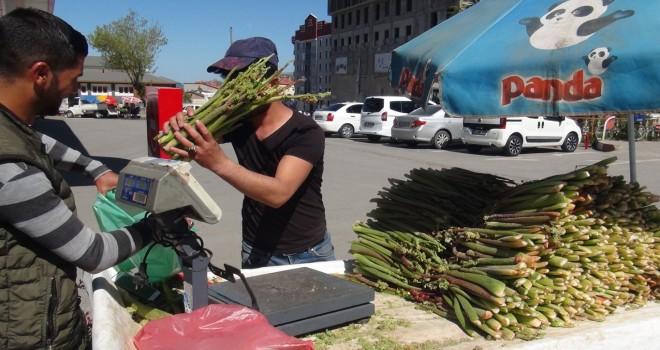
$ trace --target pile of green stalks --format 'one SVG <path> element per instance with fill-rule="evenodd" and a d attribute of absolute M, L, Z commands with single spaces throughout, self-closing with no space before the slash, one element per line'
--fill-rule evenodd
<path fill-rule="evenodd" d="M 393 180 L 394 187 L 385 189 L 375 201 L 379 205 L 387 198 L 387 213 L 397 212 L 397 216 L 384 216 L 380 207 L 369 213 L 370 220 L 352 225 L 359 238 L 350 245 L 355 261 L 353 278 L 382 291 L 388 291 L 418 302 L 419 306 L 456 321 L 468 335 L 483 335 L 491 339 L 533 339 L 542 335 L 542 328 L 549 326 L 565 327 L 574 326 L 576 320 L 602 321 L 619 307 L 638 307 L 659 298 L 660 232 L 660 210 L 654 205 L 660 198 L 635 183 L 627 183 L 621 176 L 607 176 L 607 166 L 617 158 L 610 158 L 575 171 L 513 186 L 511 181 L 486 174 L 470 173 L 469 178 L 459 181 L 466 171 L 461 169 L 424 170 L 426 181 L 434 174 L 452 182 L 428 181 L 428 185 L 437 185 L 438 192 L 431 190 L 415 192 L 415 201 L 432 212 L 439 197 L 452 198 L 468 183 L 476 183 L 472 194 L 464 194 L 451 205 L 441 206 L 434 215 L 421 216 L 408 199 L 396 211 L 396 199 L 410 196 L 400 192 L 404 187 L 403 183 L 418 182 L 419 176 L 409 176 L 407 181 Z M 491 181 L 495 181 L 494 189 L 481 188 Z M 407 210 L 410 217 L 397 224 L 397 217 L 404 218 Z M 416 188 L 421 184 L 406 184 L 405 188 Z"/>
<path fill-rule="evenodd" d="M 270 57 L 264 57 L 249 65 L 245 71 L 238 73 L 234 70 L 229 73 L 216 93 L 203 105 L 195 111 L 193 117 L 186 120 L 187 124 L 194 126 L 198 119 L 216 139 L 238 127 L 244 120 L 261 107 L 273 102 L 285 100 L 301 100 L 307 103 L 315 103 L 318 99 L 328 96 L 330 93 L 294 95 L 286 95 L 285 91 L 301 80 L 291 80 L 283 85 L 279 77 L 288 64 L 284 66 L 273 74 L 269 76 L 266 63 Z M 171 147 L 181 148 L 178 141 L 172 132 L 166 134 L 162 130 L 155 138 L 164 150 L 174 159 L 179 159 L 178 155 L 169 151 Z M 183 137 L 189 137 L 182 129 Z"/>

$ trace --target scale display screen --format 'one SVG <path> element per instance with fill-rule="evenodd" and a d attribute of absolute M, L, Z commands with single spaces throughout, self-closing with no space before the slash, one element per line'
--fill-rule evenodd
<path fill-rule="evenodd" d="M 125 174 L 124 180 L 120 196 L 123 201 L 136 205 L 144 207 L 148 201 L 149 193 L 153 180 L 150 178 L 129 174 Z"/>

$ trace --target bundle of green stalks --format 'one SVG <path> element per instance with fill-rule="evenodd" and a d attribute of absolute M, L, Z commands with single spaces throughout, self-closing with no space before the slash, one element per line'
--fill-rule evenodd
<path fill-rule="evenodd" d="M 301 100 L 312 104 L 319 99 L 328 96 L 330 93 L 293 95 L 284 95 L 285 91 L 301 80 L 293 80 L 286 84 L 280 84 L 279 75 L 289 64 L 285 65 L 269 77 L 266 63 L 270 57 L 265 57 L 248 66 L 245 71 L 238 73 L 232 70 L 212 98 L 194 112 L 193 117 L 186 120 L 187 124 L 194 126 L 198 119 L 216 139 L 238 127 L 246 117 L 261 107 L 273 102 L 289 99 Z M 171 152 L 171 147 L 182 148 L 172 132 L 165 134 L 162 130 L 155 138 L 164 150 L 174 159 L 179 159 L 178 155 Z M 187 138 L 186 132 L 182 129 L 183 136 Z"/>
<path fill-rule="evenodd" d="M 394 220 L 371 220 L 352 226 L 359 239 L 351 244 L 355 259 L 355 278 L 376 288 L 392 292 L 418 302 L 420 306 L 454 320 L 470 335 L 482 334 L 492 339 L 533 339 L 541 335 L 540 330 L 547 326 L 568 327 L 583 319 L 602 321 L 619 307 L 638 307 L 659 298 L 660 234 L 660 210 L 653 204 L 660 199 L 636 183 L 626 183 L 622 177 L 607 176 L 607 166 L 617 158 L 610 158 L 585 168 L 512 187 L 501 184 L 499 193 L 487 195 L 497 200 L 479 206 L 487 211 L 478 225 L 423 230 L 426 225 L 397 224 Z M 455 210 L 447 207 L 442 219 L 434 222 L 454 222 L 446 219 L 460 213 L 460 218 L 470 216 L 457 201 Z M 438 195 L 416 193 L 417 202 L 427 202 Z"/>

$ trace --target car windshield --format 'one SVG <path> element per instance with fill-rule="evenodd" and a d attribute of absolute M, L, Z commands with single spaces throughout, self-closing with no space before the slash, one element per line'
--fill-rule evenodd
<path fill-rule="evenodd" d="M 429 105 L 425 108 L 427 109 L 419 108 L 410 113 L 410 115 L 432 115 L 442 109 L 440 106 L 434 105 Z"/>
<path fill-rule="evenodd" d="M 367 98 L 364 102 L 362 108 L 362 112 L 378 112 L 382 110 L 384 105 L 384 103 L 383 99 L 379 98 Z"/>
<path fill-rule="evenodd" d="M 346 104 L 340 103 L 336 103 L 338 104 L 334 104 L 321 109 L 319 110 L 322 111 L 336 111 L 343 107 Z"/>

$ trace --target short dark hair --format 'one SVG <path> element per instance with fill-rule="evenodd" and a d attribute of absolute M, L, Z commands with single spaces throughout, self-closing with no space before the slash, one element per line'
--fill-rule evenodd
<path fill-rule="evenodd" d="M 9 77 L 17 77 L 24 69 L 39 61 L 45 62 L 55 71 L 74 67 L 79 57 L 86 57 L 88 53 L 88 46 L 86 38 L 62 19 L 47 12 L 32 8 L 17 8 L 4 16 L 0 17 L 0 76 Z"/>

